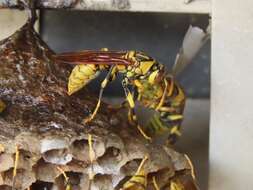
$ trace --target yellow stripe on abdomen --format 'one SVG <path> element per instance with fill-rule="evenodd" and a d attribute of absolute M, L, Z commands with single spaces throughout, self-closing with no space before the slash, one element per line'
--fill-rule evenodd
<path fill-rule="evenodd" d="M 68 89 L 68 94 L 71 95 L 79 90 L 85 86 L 92 80 L 97 77 L 98 73 L 99 74 L 98 70 L 95 65 L 88 64 L 86 65 L 79 65 L 75 66 L 71 73 L 70 78 L 69 76 Z"/>

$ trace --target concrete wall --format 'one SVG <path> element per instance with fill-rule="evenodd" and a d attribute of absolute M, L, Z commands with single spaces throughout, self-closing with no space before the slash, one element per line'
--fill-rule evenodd
<path fill-rule="evenodd" d="M 211 88 L 211 115 L 210 138 L 210 179 L 209 190 L 253 190 L 253 153 L 252 149 L 253 141 L 253 90 L 252 86 L 253 82 L 253 55 L 252 51 L 253 45 L 253 0 L 247 0 L 241 1 L 235 0 L 213 0 L 213 9 L 212 13 L 213 18 L 212 45 Z"/>

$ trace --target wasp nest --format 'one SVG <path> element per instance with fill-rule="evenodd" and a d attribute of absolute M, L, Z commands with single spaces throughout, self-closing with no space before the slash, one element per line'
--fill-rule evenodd
<path fill-rule="evenodd" d="M 142 160 L 146 155 L 148 158 L 143 167 L 147 177 L 147 189 L 175 189 L 172 182 L 180 181 L 182 189 L 196 189 L 190 164 L 185 156 L 176 152 L 170 148 L 148 143 L 138 132 L 135 128 L 129 126 L 120 112 L 107 107 L 104 103 L 95 119 L 88 125 L 82 124 L 82 120 L 94 109 L 97 100 L 84 90 L 76 95 L 69 97 L 66 92 L 66 80 L 69 75 L 69 67 L 55 64 L 52 57 L 53 53 L 40 38 L 30 25 L 26 24 L 10 37 L 0 42 L 0 97 L 1 101 L 0 126 L 0 190 L 7 190 L 13 188 L 23 190 L 28 188 L 33 189 L 63 190 L 69 187 L 75 190 L 121 189 L 129 178 L 134 175 Z M 92 146 L 93 159 L 91 160 L 91 150 Z"/>

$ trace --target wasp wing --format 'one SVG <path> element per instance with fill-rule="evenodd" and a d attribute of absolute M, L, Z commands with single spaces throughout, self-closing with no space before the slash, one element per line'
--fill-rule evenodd
<path fill-rule="evenodd" d="M 86 64 L 90 64 L 97 65 L 101 64 L 106 65 L 129 65 L 133 63 L 131 61 L 126 59 L 124 56 L 127 53 L 124 51 L 96 51 L 86 50 L 88 51 L 71 52 L 56 54 L 54 57 L 55 61 L 61 63 L 66 63 L 75 65 Z"/>
<path fill-rule="evenodd" d="M 88 50 L 86 51 L 70 52 L 58 54 L 54 55 L 54 58 L 55 62 L 61 63 L 65 63 L 75 65 L 73 69 L 69 78 L 68 87 L 68 94 L 70 95 L 78 91 L 86 85 L 92 80 L 97 77 L 101 68 L 95 66 L 98 65 L 128 65 L 132 64 L 131 60 L 128 59 L 124 56 L 128 53 L 125 51 L 110 51 L 104 50 L 96 51 Z"/>
<path fill-rule="evenodd" d="M 172 72 L 174 76 L 178 74 L 182 71 L 183 71 L 185 67 L 191 63 L 194 58 L 206 42 L 209 40 L 210 36 L 210 25 L 209 25 L 206 30 L 206 32 L 205 32 L 201 29 L 198 27 L 196 27 L 190 26 L 184 38 L 182 46 L 179 51 L 179 52 L 176 57 L 175 62 L 173 67 Z"/>

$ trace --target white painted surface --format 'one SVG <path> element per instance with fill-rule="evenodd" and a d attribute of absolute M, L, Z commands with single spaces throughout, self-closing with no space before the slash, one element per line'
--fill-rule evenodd
<path fill-rule="evenodd" d="M 210 139 L 210 171 L 209 190 L 253 190 L 253 153 L 252 149 L 253 145 L 253 87 L 252 89 L 253 80 L 253 0 L 247 0 L 241 1 L 235 0 L 213 0 L 212 17 L 213 15 L 212 36 L 211 97 L 211 116 Z"/>
<path fill-rule="evenodd" d="M 26 14 L 24 11 L 12 10 L 3 9 L 1 10 L 0 11 L 0 40 L 3 39 L 7 37 L 13 33 L 20 27 L 25 23 L 27 16 L 26 18 Z"/>
<path fill-rule="evenodd" d="M 210 13 L 211 11 L 211 0 L 194 0 L 189 3 L 185 3 L 185 0 L 129 0 L 131 5 L 131 11 L 151 12 L 172 12 L 191 13 Z"/>
<path fill-rule="evenodd" d="M 1 9 L 0 12 L 0 40 L 1 40 L 11 35 L 25 23 L 27 19 L 27 14 L 25 11 L 13 10 L 5 9 Z M 38 21 L 35 26 L 35 27 L 38 31 L 39 24 L 38 26 Z"/>

